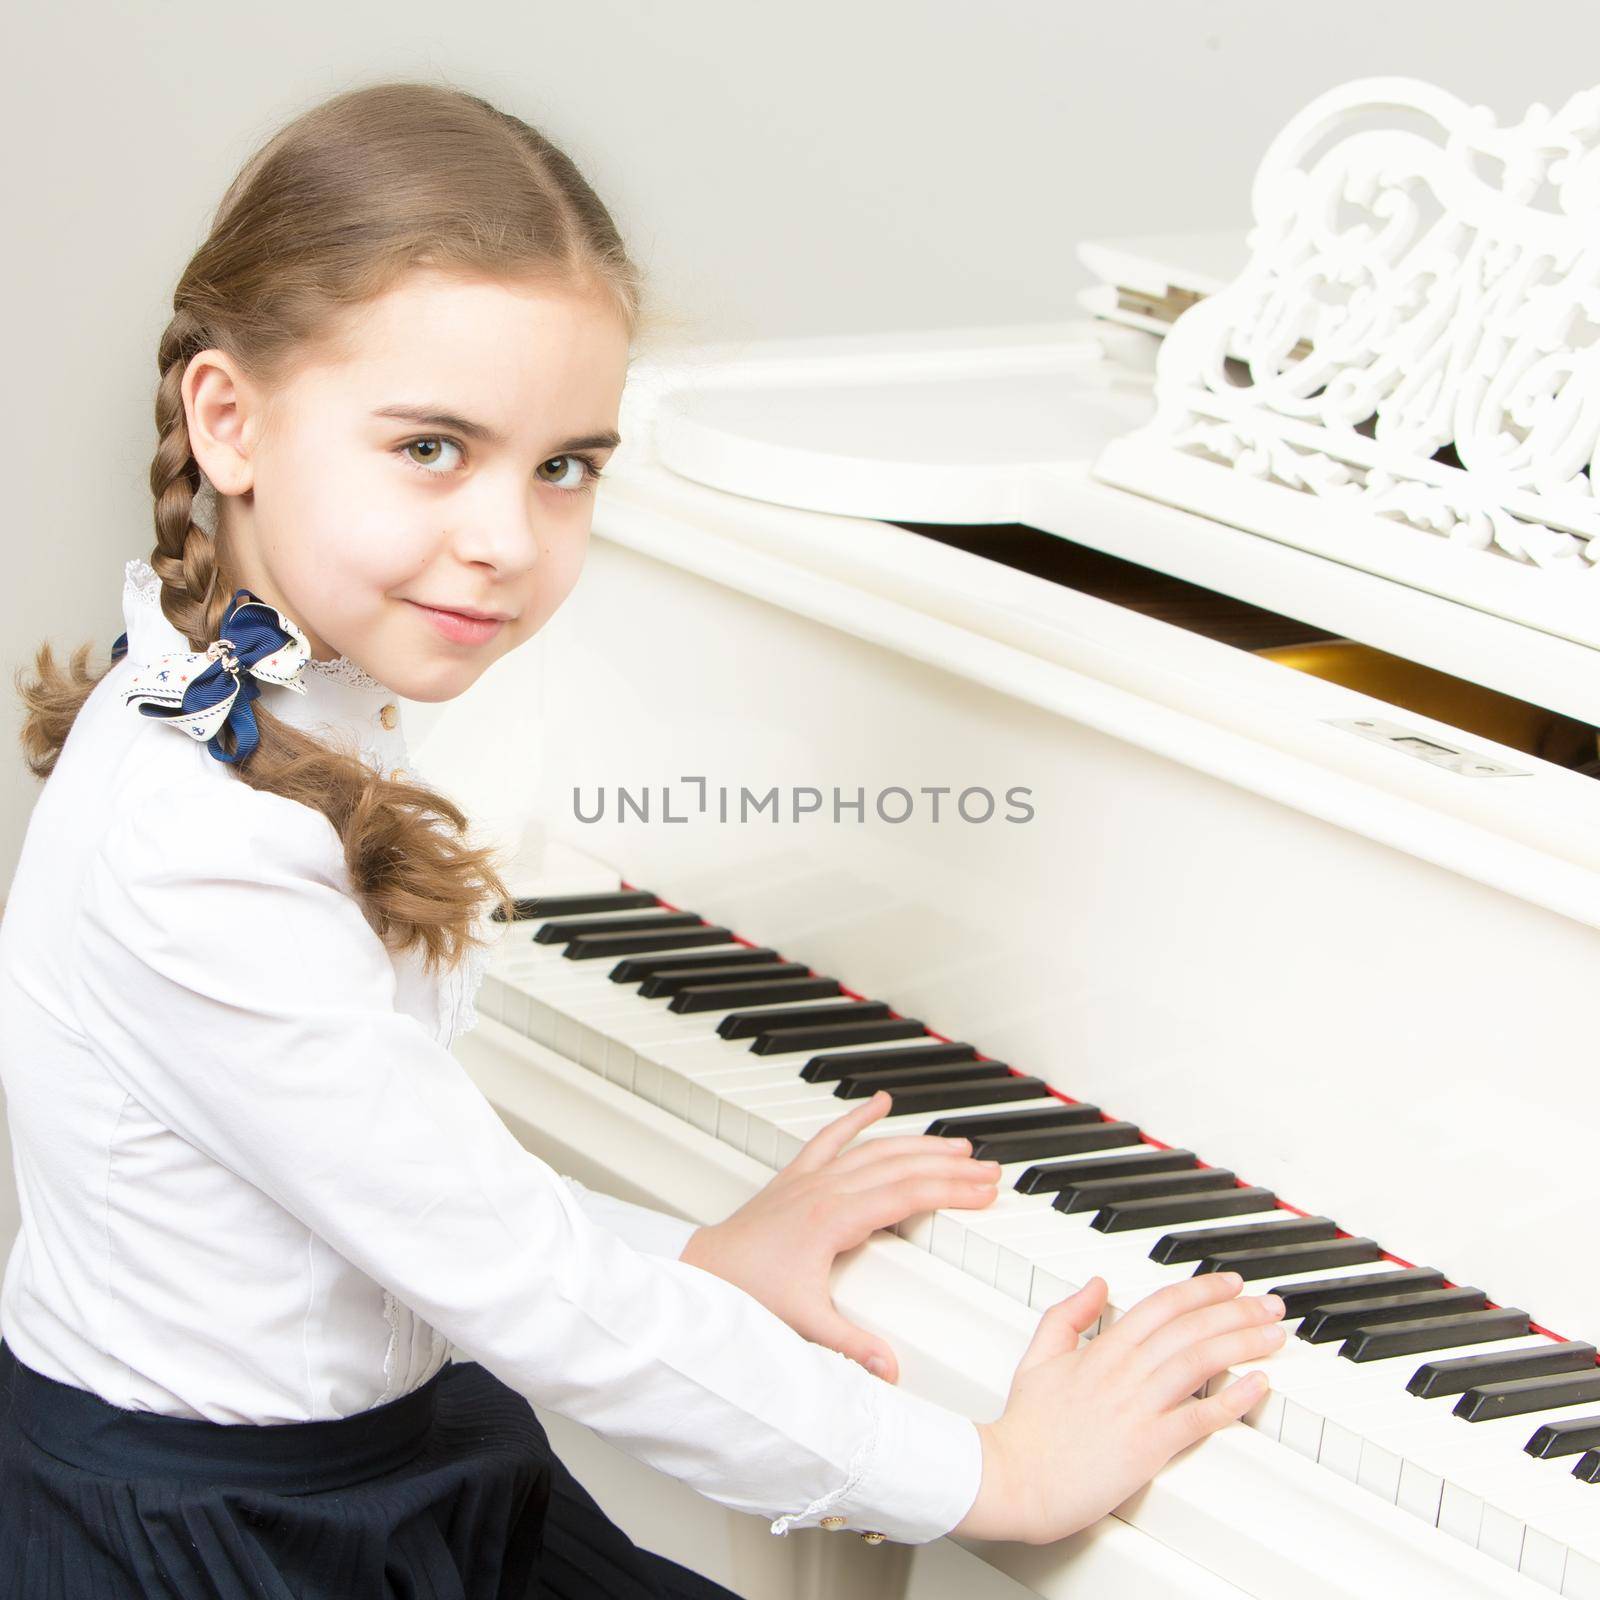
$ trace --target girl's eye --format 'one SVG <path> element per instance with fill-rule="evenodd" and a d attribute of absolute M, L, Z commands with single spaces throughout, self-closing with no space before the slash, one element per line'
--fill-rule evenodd
<path fill-rule="evenodd" d="M 411 454 L 412 450 L 431 450 L 431 461 L 438 461 L 441 449 L 452 449 L 460 453 L 460 446 L 453 441 L 435 436 L 430 436 L 411 441 L 400 447 L 408 463 L 431 475 L 442 475 L 426 460 L 420 460 Z"/>
<path fill-rule="evenodd" d="M 537 469 L 542 481 L 560 489 L 580 492 L 590 487 L 602 475 L 590 457 L 578 454 L 568 454 L 550 458 Z M 552 478 L 542 476 L 544 469 L 553 466 L 560 466 L 566 469 L 562 475 Z M 576 469 L 575 477 L 571 469 Z"/>

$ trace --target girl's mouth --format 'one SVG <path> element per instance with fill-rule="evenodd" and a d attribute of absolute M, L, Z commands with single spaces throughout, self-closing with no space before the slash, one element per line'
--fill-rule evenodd
<path fill-rule="evenodd" d="M 462 613 L 431 607 L 412 601 L 413 605 L 429 620 L 440 634 L 451 642 L 470 645 L 480 645 L 491 639 L 504 625 L 502 619 L 470 617 Z"/>

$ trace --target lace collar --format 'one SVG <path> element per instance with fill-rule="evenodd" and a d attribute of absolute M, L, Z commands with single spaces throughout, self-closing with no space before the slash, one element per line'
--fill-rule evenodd
<path fill-rule="evenodd" d="M 352 734 L 358 749 L 383 772 L 405 771 L 406 757 L 398 698 L 381 682 L 345 656 L 328 661 L 308 660 L 301 680 L 307 693 L 300 695 L 278 685 L 261 685 L 262 705 L 284 721 L 320 734 L 327 730 Z M 160 607 L 161 581 L 146 560 L 135 558 L 125 562 L 122 603 L 130 660 L 143 667 L 162 654 L 190 650 L 190 644 L 169 621 Z"/>

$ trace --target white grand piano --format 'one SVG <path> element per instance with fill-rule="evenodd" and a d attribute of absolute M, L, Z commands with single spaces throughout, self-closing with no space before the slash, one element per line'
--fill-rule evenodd
<path fill-rule="evenodd" d="M 1325 94 L 1282 130 L 1256 175 L 1250 238 L 1094 246 L 1087 318 L 1058 325 L 692 348 L 638 363 L 582 583 L 545 632 L 435 719 L 418 759 L 491 826 L 529 828 L 516 882 L 527 916 L 501 930 L 462 1059 L 523 1139 L 583 1180 L 706 1220 L 728 1212 L 857 1091 L 896 1089 L 895 1131 L 973 1124 L 1006 1173 L 994 1208 L 916 1218 L 840 1266 L 839 1303 L 896 1342 L 907 1382 L 975 1416 L 994 1415 L 1038 1309 L 1098 1272 L 1121 1308 L 1170 1279 L 1226 1264 L 1289 1296 L 1295 1330 L 1258 1411 L 1180 1459 L 1096 1529 L 1052 1547 L 971 1546 L 999 1574 L 1041 1596 L 1600 1596 L 1600 1298 L 1592 1221 L 1600 1158 L 1600 509 L 1590 471 L 1600 437 L 1600 90 L 1510 125 L 1411 80 L 1370 80 Z"/>

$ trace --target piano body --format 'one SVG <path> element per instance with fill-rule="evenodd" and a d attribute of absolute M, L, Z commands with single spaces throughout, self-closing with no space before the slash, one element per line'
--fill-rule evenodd
<path fill-rule="evenodd" d="M 1593 1048 L 1600 949 L 1600 519 L 1588 470 L 1600 434 L 1597 92 L 1507 127 L 1421 83 L 1372 79 L 1322 96 L 1284 128 L 1257 174 L 1248 258 L 1205 240 L 1186 274 L 1181 244 L 1094 247 L 1093 318 L 1058 325 L 695 348 L 638 365 L 581 584 L 545 632 L 435 719 L 419 758 L 492 825 L 537 811 L 515 883 L 529 915 L 502 930 L 462 1059 L 521 1138 L 582 1180 L 707 1221 L 727 1214 L 857 1089 L 898 1079 L 901 1130 L 979 1116 L 1007 1175 L 992 1210 L 915 1218 L 840 1265 L 839 1303 L 895 1341 L 907 1382 L 976 1417 L 995 1415 L 1038 1310 L 1099 1271 L 1121 1307 L 1169 1279 L 1242 1259 L 1254 1290 L 1308 1285 L 1263 1406 L 1181 1458 L 1095 1529 L 1051 1547 L 970 1546 L 992 1569 L 1037 1595 L 1600 1596 L 1600 1283 L 1592 1259 L 1600 1100 Z M 862 1551 L 886 1584 L 894 1554 Z"/>

